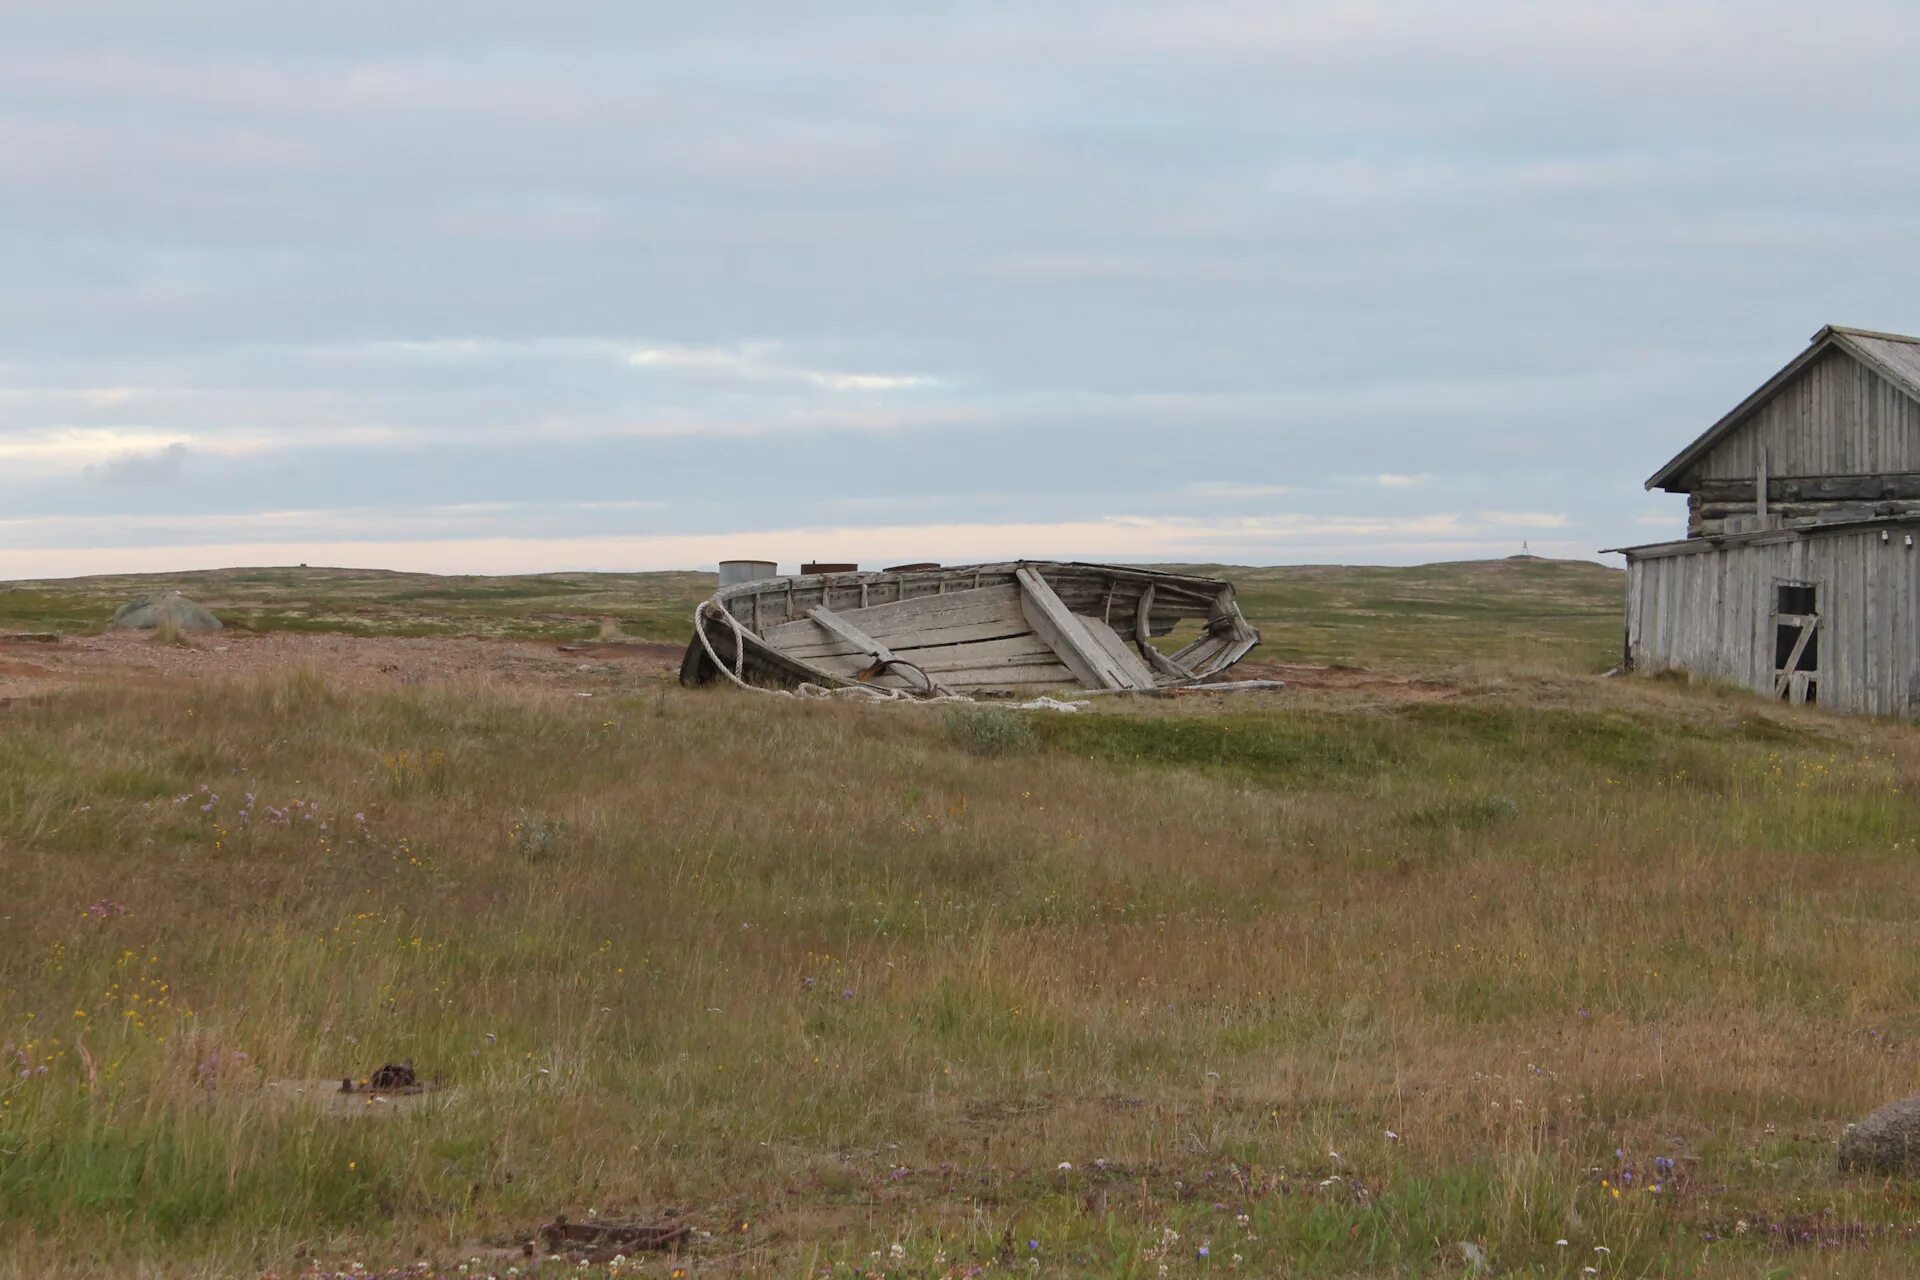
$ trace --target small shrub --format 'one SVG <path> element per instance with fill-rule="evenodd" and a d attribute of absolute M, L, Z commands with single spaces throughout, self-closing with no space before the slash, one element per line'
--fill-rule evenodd
<path fill-rule="evenodd" d="M 1024 718 L 1008 709 L 982 706 L 954 706 L 944 715 L 947 735 L 973 754 L 990 757 L 1020 754 L 1035 750 L 1039 744 L 1038 736 Z"/>
<path fill-rule="evenodd" d="M 559 851 L 563 830 L 559 821 L 539 815 L 524 814 L 512 824 L 509 833 L 514 852 L 531 863 L 551 861 Z"/>
<path fill-rule="evenodd" d="M 402 750 L 383 757 L 384 781 L 387 791 L 396 796 L 439 793 L 445 794 L 454 776 L 443 751 L 435 749 L 418 753 L 408 750 Z"/>

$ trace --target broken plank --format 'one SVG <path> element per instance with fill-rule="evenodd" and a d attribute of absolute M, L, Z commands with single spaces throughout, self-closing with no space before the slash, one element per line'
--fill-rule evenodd
<path fill-rule="evenodd" d="M 1152 611 L 1157 585 L 1149 582 L 1140 598 L 1135 615 L 1135 643 L 1140 653 L 1154 669 L 1175 680 L 1189 680 L 1193 678 L 1192 672 L 1184 666 L 1171 660 L 1152 643 Z"/>
<path fill-rule="evenodd" d="M 890 649 L 832 611 L 823 606 L 814 606 L 807 611 L 808 618 L 826 631 L 847 644 L 877 660 L 890 661 L 894 656 Z"/>
<path fill-rule="evenodd" d="M 815 606 L 808 610 L 808 619 L 862 653 L 869 659 L 869 664 L 878 663 L 885 669 L 881 674 L 898 674 L 904 671 L 911 673 L 912 667 L 903 668 L 899 665 L 902 661 L 885 645 L 873 638 L 841 616 L 822 606 Z M 940 685 L 922 670 L 918 674 L 930 692 L 939 690 Z"/>
<path fill-rule="evenodd" d="M 1035 632 L 1046 641 L 1078 680 L 1089 688 L 1137 688 L 1133 675 L 1118 663 L 1091 634 L 1086 620 L 1072 612 L 1037 571 L 1023 566 L 1016 575 L 1023 593 L 1021 604 L 1022 612 Z"/>
<path fill-rule="evenodd" d="M 1156 683 L 1154 674 L 1140 655 L 1130 648 L 1114 629 L 1102 620 L 1093 618 L 1082 618 L 1083 623 L 1094 640 L 1124 673 L 1131 688 L 1150 688 Z"/>

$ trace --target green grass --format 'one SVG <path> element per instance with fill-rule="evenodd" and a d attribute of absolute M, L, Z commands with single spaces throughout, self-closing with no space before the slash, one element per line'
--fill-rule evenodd
<path fill-rule="evenodd" d="M 49 631 L 71 634 L 101 630 L 119 605 L 138 596 L 178 591 L 211 609 L 228 625 L 261 631 L 323 632 L 362 636 L 476 635 L 503 638 L 574 640 L 595 637 L 608 625 L 617 634 L 643 639 L 684 640 L 694 605 L 713 589 L 711 575 L 687 573 L 529 575 L 517 577 L 449 577 L 370 570 L 292 567 L 235 569 L 169 574 L 120 575 L 9 584 L 0 590 L 0 630 Z"/>
<path fill-rule="evenodd" d="M 599 706 L 496 695 L 346 694 L 306 675 L 264 685 L 74 695 L 10 710 L 0 793 L 0 849 L 16 879 L 0 962 L 0 1043 L 47 1071 L 0 1088 L 0 1203 L 32 1271 L 81 1255 L 238 1270 L 284 1264 L 295 1250 L 445 1261 L 560 1210 L 651 1211 L 672 1203 L 772 1274 L 843 1262 L 913 1274 L 992 1263 L 1069 1274 L 1205 1273 L 1239 1253 L 1249 1271 L 1459 1273 L 1462 1239 L 1513 1271 L 1571 1275 L 1597 1255 L 1634 1274 L 1748 1273 L 1771 1264 L 1764 1239 L 1704 1240 L 1716 1227 L 1827 1210 L 1846 1223 L 1904 1221 L 1904 1192 L 1830 1174 L 1830 1143 L 1842 1119 L 1899 1090 L 1917 960 L 1896 944 L 1911 917 L 1912 735 L 1636 682 L 1553 681 L 1402 708 L 1177 705 L 1022 718 L 1035 737 L 1012 751 L 936 710 L 798 706 L 728 694 L 678 694 Z M 385 1121 L 316 1117 L 260 1089 L 264 1078 L 331 1078 L 404 1056 L 459 1086 L 444 1104 Z M 1618 1164 L 1683 1161 L 1673 1188 L 1615 1200 L 1588 1169 Z M 1835 1258 L 1856 1274 L 1893 1273 L 1912 1259 L 1902 1238 L 1886 1234 Z M 247 1064 L 208 1086 L 202 1064 L 238 1050 Z"/>
<path fill-rule="evenodd" d="M 263 630 L 414 636 L 458 634 L 568 640 L 595 637 L 605 621 L 634 638 L 679 642 L 687 636 L 693 607 L 714 589 L 711 575 L 694 573 L 558 574 L 482 578 L 318 568 L 237 569 L 165 575 L 121 575 L 0 587 L 0 629 L 83 633 L 103 628 L 116 607 L 132 597 L 178 590 L 210 608 L 229 624 Z M 1514 559 L 1401 568 L 1181 566 L 1234 580 L 1244 610 L 1264 634 L 1263 660 L 1425 668 L 1461 663 L 1552 665 L 1575 670 L 1603 670 L 1619 659 L 1624 582 L 1620 571 L 1589 562 Z"/>
<path fill-rule="evenodd" d="M 1467 623 L 1415 610 L 1342 651 L 1386 665 L 1418 636 L 1454 636 L 1409 686 L 1100 704 L 1078 714 L 827 704 L 681 689 L 588 700 L 508 686 L 347 690 L 308 670 L 261 682 L 84 689 L 0 708 L 0 1239 L 0 1275 L 299 1275 L 312 1257 L 442 1273 L 553 1215 L 678 1213 L 707 1233 L 679 1263 L 703 1274 L 1466 1275 L 1468 1243 L 1501 1275 L 1911 1275 L 1920 1198 L 1909 1184 L 1835 1174 L 1832 1147 L 1844 1122 L 1912 1088 L 1920 956 L 1907 942 L 1920 907 L 1920 733 L 1668 682 L 1593 678 L 1605 653 L 1577 615 L 1540 620 L 1567 650 L 1528 668 L 1488 662 Z M 340 1115 L 268 1084 L 331 1080 L 404 1057 L 452 1087 L 420 1108 Z M 508 1249 L 466 1274 L 540 1269 Z M 1293 624 L 1338 635 L 1345 605 Z"/>

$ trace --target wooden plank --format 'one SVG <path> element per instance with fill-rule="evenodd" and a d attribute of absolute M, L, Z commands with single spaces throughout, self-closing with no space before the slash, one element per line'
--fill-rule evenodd
<path fill-rule="evenodd" d="M 1141 655 L 1131 649 L 1112 627 L 1100 619 L 1082 618 L 1083 622 L 1093 639 L 1124 673 L 1131 687 L 1141 689 L 1153 687 L 1156 683 L 1154 674 Z"/>
<path fill-rule="evenodd" d="M 828 633 L 872 659 L 880 661 L 892 661 L 895 656 L 889 648 L 837 614 L 823 606 L 816 606 L 808 610 L 808 618 Z"/>
<path fill-rule="evenodd" d="M 897 651 L 894 656 L 939 678 L 946 671 L 1029 665 L 1057 661 L 1052 649 L 1037 636 L 1030 632 L 1020 637 L 915 651 Z M 821 669 L 844 675 L 871 665 L 872 658 L 861 652 L 843 652 L 804 659 Z"/>
<path fill-rule="evenodd" d="M 942 674 L 942 684 L 956 690 L 1029 687 L 1060 688 L 1080 683 L 1069 668 L 1056 660 L 1049 663 L 981 669 L 963 669 Z"/>
<path fill-rule="evenodd" d="M 886 668 L 873 678 L 883 675 L 899 676 L 928 693 L 947 692 L 922 666 L 918 672 L 900 667 L 901 659 L 886 646 L 840 616 L 823 606 L 816 606 L 807 611 L 810 620 L 859 652 L 866 661 L 866 667 L 882 664 Z"/>
<path fill-rule="evenodd" d="M 1818 627 L 1819 619 L 1816 615 L 1810 621 L 1800 628 L 1799 636 L 1783 668 L 1777 674 L 1773 694 L 1775 698 L 1781 697 L 1786 691 L 1787 687 L 1810 640 Z"/>
<path fill-rule="evenodd" d="M 945 628 L 1000 622 L 1010 624 L 1007 635 L 1027 629 L 1020 611 L 1021 594 L 1017 585 L 1009 583 L 940 595 L 929 595 L 842 612 L 840 616 L 869 636 L 898 648 L 919 633 Z M 814 635 L 804 618 L 772 626 L 760 634 L 772 644 L 810 643 Z"/>
<path fill-rule="evenodd" d="M 934 649 L 945 648 L 963 644 L 982 643 L 1032 634 L 1024 619 L 1020 618 L 1010 625 L 1004 622 L 981 623 L 939 628 L 885 640 L 897 655 L 907 657 Z M 779 647 L 797 657 L 820 656 L 853 652 L 843 642 L 822 632 L 796 632 L 783 633 L 791 638 L 782 640 Z"/>
<path fill-rule="evenodd" d="M 931 672 L 938 672 L 1005 665 L 1030 665 L 1034 663 L 1055 660 L 1052 649 L 1036 634 L 1030 632 L 1018 637 L 911 651 L 908 660 Z"/>
<path fill-rule="evenodd" d="M 1022 612 L 1034 632 L 1047 642 L 1079 681 L 1088 687 L 1117 689 L 1134 687 L 1132 676 L 1113 659 L 1092 636 L 1084 620 L 1070 610 L 1037 571 L 1023 566 L 1016 575 L 1023 593 Z"/>

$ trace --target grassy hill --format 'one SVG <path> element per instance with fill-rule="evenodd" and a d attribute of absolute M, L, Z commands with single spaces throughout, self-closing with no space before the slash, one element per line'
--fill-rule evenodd
<path fill-rule="evenodd" d="M 1333 687 L 1023 715 L 997 708 L 869 707 L 656 687 L 609 699 L 495 684 L 346 689 L 309 670 L 263 680 L 91 687 L 0 708 L 0 1238 L 0 1275 L 329 1273 L 356 1259 L 398 1274 L 610 1274 L 521 1256 L 514 1240 L 548 1218 L 677 1215 L 699 1231 L 685 1257 L 645 1259 L 641 1274 L 1468 1275 L 1471 1255 L 1508 1275 L 1905 1276 L 1919 1263 L 1912 1185 L 1834 1171 L 1841 1126 L 1913 1087 L 1920 1045 L 1915 731 L 1671 682 L 1593 678 L 1614 650 L 1618 579 L 1599 567 L 1503 562 L 1406 570 L 1243 571 L 1252 610 L 1285 651 L 1403 665 L 1421 680 L 1352 697 Z M 338 1081 L 405 1058 L 447 1090 L 398 1106 L 338 1094 Z M 363 576 L 401 612 L 440 624 L 409 587 Z M 1499 658 L 1550 645 L 1544 664 Z"/>
<path fill-rule="evenodd" d="M 0 583 L 0 629 L 78 632 L 102 629 L 120 604 L 138 596 L 177 591 L 212 609 L 225 623 L 261 631 L 320 631 L 359 635 L 474 635 L 507 638 L 579 639 L 595 636 L 606 622 L 639 639 L 686 638 L 694 605 L 713 590 L 712 574 L 673 572 L 622 574 L 574 573 L 510 576 L 448 576 L 363 569 L 272 567 Z"/>
<path fill-rule="evenodd" d="M 88 631 L 104 627 L 116 606 L 137 596 L 177 590 L 212 609 L 226 622 L 259 630 L 331 631 L 365 635 L 479 635 L 580 640 L 612 626 L 635 638 L 684 641 L 694 606 L 714 589 L 711 575 L 691 572 L 460 577 L 328 568 L 253 568 L 161 575 L 128 575 L 0 584 L 0 630 Z M 1262 657 L 1305 662 L 1415 663 L 1513 659 L 1562 662 L 1574 669 L 1603 669 L 1618 658 L 1622 620 L 1623 574 L 1592 562 L 1517 558 L 1402 568 L 1309 566 L 1256 568 L 1197 565 L 1182 568 L 1229 577 L 1238 585 L 1243 608 L 1266 637 Z"/>

